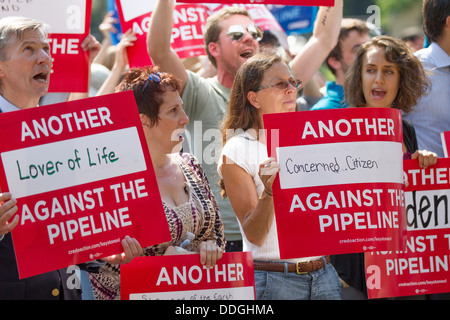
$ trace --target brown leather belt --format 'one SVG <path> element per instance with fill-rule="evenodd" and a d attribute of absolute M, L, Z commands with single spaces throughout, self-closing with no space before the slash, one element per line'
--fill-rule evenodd
<path fill-rule="evenodd" d="M 287 264 L 287 272 L 295 272 L 298 274 L 304 274 L 316 271 L 321 269 L 330 262 L 330 256 L 325 256 L 322 258 L 305 262 L 289 263 L 291 262 L 257 261 L 253 262 L 255 270 L 267 271 L 284 272 L 285 270 L 285 264 Z"/>

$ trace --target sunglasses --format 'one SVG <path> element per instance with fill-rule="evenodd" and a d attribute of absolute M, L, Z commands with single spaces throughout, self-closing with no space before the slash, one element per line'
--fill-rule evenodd
<path fill-rule="evenodd" d="M 275 84 L 258 88 L 257 92 L 261 90 L 266 89 L 272 87 L 274 87 L 278 89 L 283 90 L 287 89 L 289 86 L 290 85 L 296 88 L 297 89 L 301 86 L 302 82 L 301 80 L 288 80 L 286 81 L 281 81 Z"/>
<path fill-rule="evenodd" d="M 255 25 L 250 25 L 245 28 L 243 25 L 233 25 L 229 27 L 227 34 L 233 41 L 240 41 L 244 36 L 246 31 L 257 41 L 258 41 L 262 40 L 263 36 L 263 32 L 262 32 L 261 28 Z"/>
<path fill-rule="evenodd" d="M 161 78 L 161 73 L 159 72 L 155 74 L 153 73 L 150 74 L 147 79 L 142 90 L 142 92 L 144 92 L 148 85 L 150 81 L 153 81 L 155 83 L 160 83 L 162 79 Z"/>

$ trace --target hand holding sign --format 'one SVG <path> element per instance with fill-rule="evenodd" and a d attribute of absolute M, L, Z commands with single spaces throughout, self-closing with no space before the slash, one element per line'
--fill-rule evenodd
<path fill-rule="evenodd" d="M 121 93 L 3 114 L 0 118 L 0 131 L 7 132 L 9 138 L 0 145 L 0 184 L 3 190 L 10 190 L 18 200 L 19 224 L 12 233 L 20 278 L 34 275 L 107 256 L 124 251 L 126 256 L 116 256 L 118 262 L 124 262 L 139 254 L 140 244 L 146 246 L 167 241 L 170 237 L 168 227 L 143 133 L 133 94 L 129 91 Z M 38 265 L 34 263 L 44 253 L 51 258 Z M 121 241 L 127 234 L 139 240 L 139 244 L 132 240 Z"/>
<path fill-rule="evenodd" d="M 97 40 L 94 36 L 90 34 L 85 38 L 83 40 L 81 44 L 81 49 L 89 54 L 89 62 L 92 63 L 94 59 L 100 51 L 101 47 L 100 43 Z"/>
<path fill-rule="evenodd" d="M 82 42 L 88 37 L 91 18 L 92 0 L 61 0 L 57 1 L 49 0 L 34 0 L 32 1 L 8 1 L 8 5 L 2 2 L 2 9 L 0 13 L 0 18 L 11 16 L 19 16 L 36 19 L 44 22 L 49 25 L 49 39 L 51 50 L 50 54 L 54 60 L 52 70 L 49 92 L 88 92 L 88 85 L 89 66 L 88 57 L 81 46 Z M 67 75 L 70 75 L 70 81 L 67 81 Z M 49 14 L 49 8 L 51 8 L 51 14 Z M 97 54 L 92 50 L 93 55 Z"/>
<path fill-rule="evenodd" d="M 131 262 L 134 258 L 143 254 L 143 251 L 141 246 L 137 240 L 128 236 L 127 236 L 121 241 L 124 251 L 122 254 L 118 254 L 103 258 L 101 260 L 105 261 L 110 264 L 115 265 L 119 265 Z"/>
<path fill-rule="evenodd" d="M 176 256 L 166 256 L 140 257 L 121 267 L 121 300 L 161 300 L 165 299 L 200 300 L 233 300 L 254 299 L 254 276 L 252 255 L 248 252 L 233 252 L 224 254 L 222 258 L 212 269 L 200 264 L 198 255 Z"/>
<path fill-rule="evenodd" d="M 281 254 L 282 258 L 358 252 L 372 250 L 376 247 L 380 250 L 388 245 L 400 246 L 404 235 L 405 225 L 404 221 L 401 184 L 402 180 L 401 167 L 402 163 L 401 122 L 398 110 L 366 108 L 351 108 L 344 111 L 336 110 L 332 112 L 311 111 L 300 114 L 296 113 L 264 115 L 264 128 L 272 133 L 267 136 L 269 156 L 276 156 L 281 166 L 279 177 L 273 185 L 275 210 Z M 315 244 L 310 246 L 294 246 L 298 241 Z"/>
<path fill-rule="evenodd" d="M 413 160 L 418 159 L 419 163 L 419 167 L 426 169 L 429 166 L 435 165 L 437 161 L 438 158 L 436 153 L 425 150 L 416 150 L 411 156 L 412 161 Z"/>
<path fill-rule="evenodd" d="M 200 247 L 200 263 L 208 268 L 211 268 L 215 266 L 217 261 L 221 259 L 223 254 L 223 250 L 219 247 L 218 247 L 216 242 L 211 240 L 209 240 L 201 243 L 199 249 Z"/>
<path fill-rule="evenodd" d="M 276 161 L 274 158 L 269 158 L 261 163 L 259 169 L 259 176 L 261 180 L 264 185 L 264 190 L 267 195 L 272 196 L 272 186 L 276 177 L 278 172 L 280 171 L 280 165 Z"/>
<path fill-rule="evenodd" d="M 18 208 L 16 205 L 17 201 L 13 198 L 9 192 L 5 192 L 0 194 L 0 238 L 5 234 L 12 231 L 17 225 L 19 221 L 19 215 L 13 215 L 17 212 Z M 9 220 L 14 216 L 12 221 Z"/>
<path fill-rule="evenodd" d="M 406 210 L 407 231 L 406 244 L 400 251 L 392 248 L 382 252 L 365 253 L 365 265 L 367 280 L 368 298 L 379 298 L 448 292 L 450 288 L 449 255 L 450 251 L 449 232 L 450 223 L 448 218 L 450 190 L 448 188 L 450 181 L 450 158 L 439 158 L 434 166 L 422 168 L 417 160 L 405 160 L 403 164 L 404 176 L 407 183 L 404 198 Z"/>

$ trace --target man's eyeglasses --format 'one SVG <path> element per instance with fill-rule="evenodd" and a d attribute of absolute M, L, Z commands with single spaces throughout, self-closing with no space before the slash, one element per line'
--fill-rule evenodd
<path fill-rule="evenodd" d="M 152 81 L 156 83 L 160 83 L 162 79 L 161 78 L 161 73 L 159 72 L 157 73 L 150 73 L 146 81 L 142 90 L 142 92 L 144 92 L 148 85 L 150 81 Z"/>
<path fill-rule="evenodd" d="M 256 92 L 267 88 L 274 87 L 278 89 L 283 90 L 287 89 L 289 86 L 290 85 L 297 89 L 301 86 L 302 82 L 301 80 L 296 80 L 292 79 L 294 80 L 281 81 L 275 84 L 258 88 L 258 89 Z"/>
<path fill-rule="evenodd" d="M 258 41 L 262 40 L 263 36 L 263 34 L 262 29 L 255 25 L 250 25 L 246 27 L 242 25 L 233 25 L 229 27 L 227 34 L 233 41 L 239 41 L 244 37 L 246 30 L 247 30 L 252 37 L 257 41 Z"/>

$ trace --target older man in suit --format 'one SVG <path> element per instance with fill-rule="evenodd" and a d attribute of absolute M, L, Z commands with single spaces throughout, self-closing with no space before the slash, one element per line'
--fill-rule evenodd
<path fill-rule="evenodd" d="M 46 27 L 42 21 L 20 17 L 9 17 L 0 19 L 0 113 L 16 111 L 37 106 L 40 98 L 45 95 L 48 91 L 52 62 Z M 9 192 L 0 193 L 0 300 L 7 299 L 34 299 L 62 299 L 66 300 L 81 299 L 81 290 L 74 280 L 76 268 L 66 268 L 23 279 L 19 279 L 13 243 L 10 232 L 18 225 L 19 221 L 17 202 Z M 106 261 L 114 263 L 124 263 L 143 252 L 139 244 L 134 238 L 126 237 L 122 242 L 124 254 L 105 258 Z M 82 50 L 88 50 L 91 62 L 100 49 L 100 43 L 90 34 L 81 44 Z M 79 266 L 90 272 L 99 266 L 96 262 L 92 262 Z M 78 98 L 85 97 L 78 94 Z"/>

